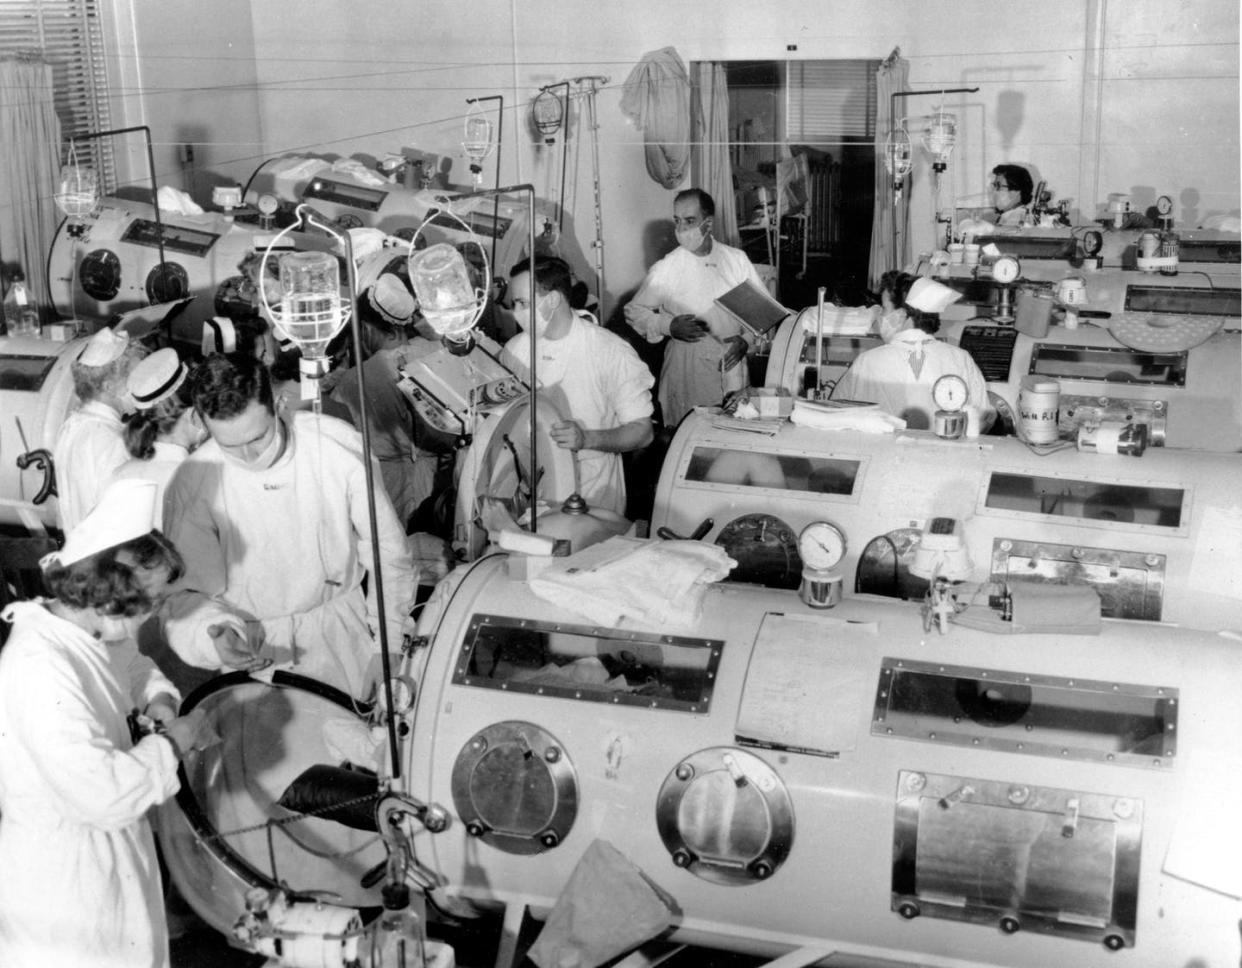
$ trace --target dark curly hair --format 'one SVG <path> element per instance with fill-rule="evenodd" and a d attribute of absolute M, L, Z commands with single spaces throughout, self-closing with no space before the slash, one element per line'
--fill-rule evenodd
<path fill-rule="evenodd" d="M 186 378 L 173 394 L 149 409 L 134 411 L 125 422 L 124 435 L 126 449 L 132 457 L 143 460 L 150 460 L 155 456 L 154 444 L 158 438 L 171 432 L 183 413 L 193 405 L 191 381 Z"/>
<path fill-rule="evenodd" d="M 151 611 L 154 604 L 140 582 L 136 569 L 117 560 L 122 552 L 133 554 L 138 569 L 149 570 L 168 568 L 170 583 L 178 580 L 184 572 L 184 561 L 170 541 L 157 529 L 145 535 L 67 565 L 51 564 L 44 570 L 44 582 L 50 594 L 63 603 L 75 609 L 93 609 L 104 615 L 130 617 Z"/>
<path fill-rule="evenodd" d="M 213 352 L 196 368 L 190 378 L 193 403 L 201 416 L 217 420 L 230 420 L 242 414 L 252 401 L 257 401 L 271 413 L 275 412 L 273 393 L 269 373 L 260 360 L 244 354 L 225 355 Z"/>

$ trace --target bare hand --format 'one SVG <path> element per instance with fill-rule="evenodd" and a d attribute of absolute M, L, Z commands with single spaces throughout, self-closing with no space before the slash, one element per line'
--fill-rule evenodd
<path fill-rule="evenodd" d="M 551 436 L 560 447 L 576 452 L 584 448 L 586 444 L 586 432 L 578 422 L 573 420 L 568 420 L 555 423 L 551 429 Z"/>
<path fill-rule="evenodd" d="M 167 693 L 161 693 L 151 700 L 144 710 L 145 715 L 156 723 L 168 726 L 177 718 L 177 711 L 178 705 L 171 695 Z"/>
<path fill-rule="evenodd" d="M 742 362 L 749 350 L 744 337 L 734 335 L 723 340 L 725 348 L 723 358 L 723 369 L 728 370 Z"/>
<path fill-rule="evenodd" d="M 183 757 L 191 751 L 201 751 L 221 741 L 221 738 L 208 718 L 204 709 L 196 708 L 186 715 L 175 719 L 167 725 L 165 732 L 173 742 L 176 748 Z"/>
<path fill-rule="evenodd" d="M 268 665 L 268 660 L 259 657 L 259 651 L 263 644 L 262 626 L 256 622 L 247 622 L 244 637 L 234 626 L 216 624 L 208 627 L 208 633 L 212 639 L 222 666 L 241 671 L 255 671 Z"/>
<path fill-rule="evenodd" d="M 707 323 L 691 314 L 683 314 L 677 316 L 671 321 L 669 329 L 671 338 L 687 342 L 696 342 L 708 334 L 708 327 Z"/>

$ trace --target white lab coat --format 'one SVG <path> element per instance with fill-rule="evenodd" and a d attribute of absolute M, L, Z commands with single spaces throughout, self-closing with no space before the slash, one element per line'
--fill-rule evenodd
<path fill-rule="evenodd" d="M 693 407 L 719 405 L 724 397 L 720 365 L 725 349 L 720 341 L 733 335 L 745 335 L 737 318 L 715 304 L 715 299 L 748 280 L 764 291 L 764 286 L 748 257 L 740 250 L 714 240 L 707 256 L 698 256 L 679 246 L 652 267 L 625 312 L 627 323 L 653 344 L 669 336 L 669 327 L 674 316 L 690 313 L 708 323 L 711 335 L 694 342 L 669 339 L 659 380 L 659 397 L 665 426 L 674 428 Z"/>
<path fill-rule="evenodd" d="M 125 717 L 132 708 L 142 708 L 160 692 L 177 693 L 133 643 L 105 645 L 35 602 L 11 604 L 4 614 L 15 626 L 0 658 L 0 955 L 3 968 L 157 968 L 168 965 L 168 944 L 160 876 L 147 810 L 178 791 L 177 759 L 170 743 L 153 735 L 133 746 Z"/>
<path fill-rule="evenodd" d="M 227 461 L 214 441 L 203 444 L 181 466 L 170 485 L 165 505 L 165 531 L 186 560 L 187 574 L 162 610 L 168 641 L 184 662 L 209 669 L 219 664 L 207 627 L 215 623 L 237 627 L 240 616 L 259 619 L 277 665 L 335 686 L 357 696 L 362 694 L 368 664 L 377 651 L 371 632 L 379 626 L 373 582 L 364 596 L 363 579 L 373 563 L 364 467 L 359 434 L 341 420 L 300 411 L 285 423 L 289 436 L 285 452 L 271 468 L 255 471 Z M 404 532 L 376 472 L 374 489 L 389 645 L 397 650 L 413 602 L 417 575 Z"/>
<path fill-rule="evenodd" d="M 576 420 L 587 430 L 612 430 L 639 419 L 650 419 L 654 410 L 650 390 L 655 381 L 649 369 L 623 339 L 582 317 L 576 315 L 567 334 L 559 340 L 539 340 L 538 345 L 539 358 L 536 373 L 539 384 L 566 417 Z M 624 516 L 626 497 L 621 454 L 585 449 L 578 451 L 579 492 L 591 508 L 608 508 Z M 523 375 L 529 374 L 530 342 L 528 333 L 521 333 L 506 342 L 504 361 Z"/>
<path fill-rule="evenodd" d="M 123 426 L 119 414 L 111 407 L 99 401 L 88 401 L 67 417 L 58 432 L 54 450 L 57 489 L 62 528 L 67 534 L 93 509 L 115 469 L 128 460 L 130 456 L 125 448 Z"/>
<path fill-rule="evenodd" d="M 932 399 L 932 388 L 941 376 L 952 373 L 964 377 L 968 391 L 968 407 L 974 407 L 982 416 L 993 411 L 988 402 L 986 381 L 967 351 L 938 340 L 930 334 L 916 328 L 899 331 L 888 344 L 865 351 L 856 358 L 838 382 L 832 393 L 833 398 L 875 402 L 886 412 L 905 419 L 910 429 L 931 429 L 933 415 L 937 408 Z"/>

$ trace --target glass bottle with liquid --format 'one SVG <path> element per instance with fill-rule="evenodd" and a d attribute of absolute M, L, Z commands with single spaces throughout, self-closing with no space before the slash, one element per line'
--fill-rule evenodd
<path fill-rule="evenodd" d="M 360 961 L 363 968 L 423 968 L 427 963 L 425 917 L 425 899 L 421 892 L 412 893 L 406 883 L 387 884 L 382 890 L 383 909 L 379 917 L 369 928 Z"/>
<path fill-rule="evenodd" d="M 5 295 L 3 303 L 5 331 L 9 337 L 24 337 L 41 337 L 41 325 L 38 310 L 31 298 L 21 270 L 17 268 L 12 275 L 8 291 Z"/>

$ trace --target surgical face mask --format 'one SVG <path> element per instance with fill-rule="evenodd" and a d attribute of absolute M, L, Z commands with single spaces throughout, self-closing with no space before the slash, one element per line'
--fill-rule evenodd
<path fill-rule="evenodd" d="M 681 247 L 694 253 L 700 248 L 707 233 L 706 226 L 700 225 L 675 231 L 676 240 Z"/>
<path fill-rule="evenodd" d="M 537 336 L 543 336 L 551 320 L 551 312 L 545 309 L 546 297 L 536 296 L 534 328 Z M 524 303 L 515 302 L 513 313 L 514 317 L 519 326 L 526 332 L 530 327 L 530 310 Z"/>
<path fill-rule="evenodd" d="M 890 342 L 896 334 L 908 328 L 909 322 L 907 315 L 901 308 L 882 314 L 879 324 L 879 333 L 885 343 Z"/>
<path fill-rule="evenodd" d="M 245 457 L 223 446 L 220 449 L 221 456 L 227 461 L 238 467 L 254 471 L 259 471 L 268 469 L 275 463 L 281 451 L 283 442 L 283 430 L 280 419 L 276 418 L 274 422 L 274 428 L 270 442 L 258 453 L 252 457 Z"/>

